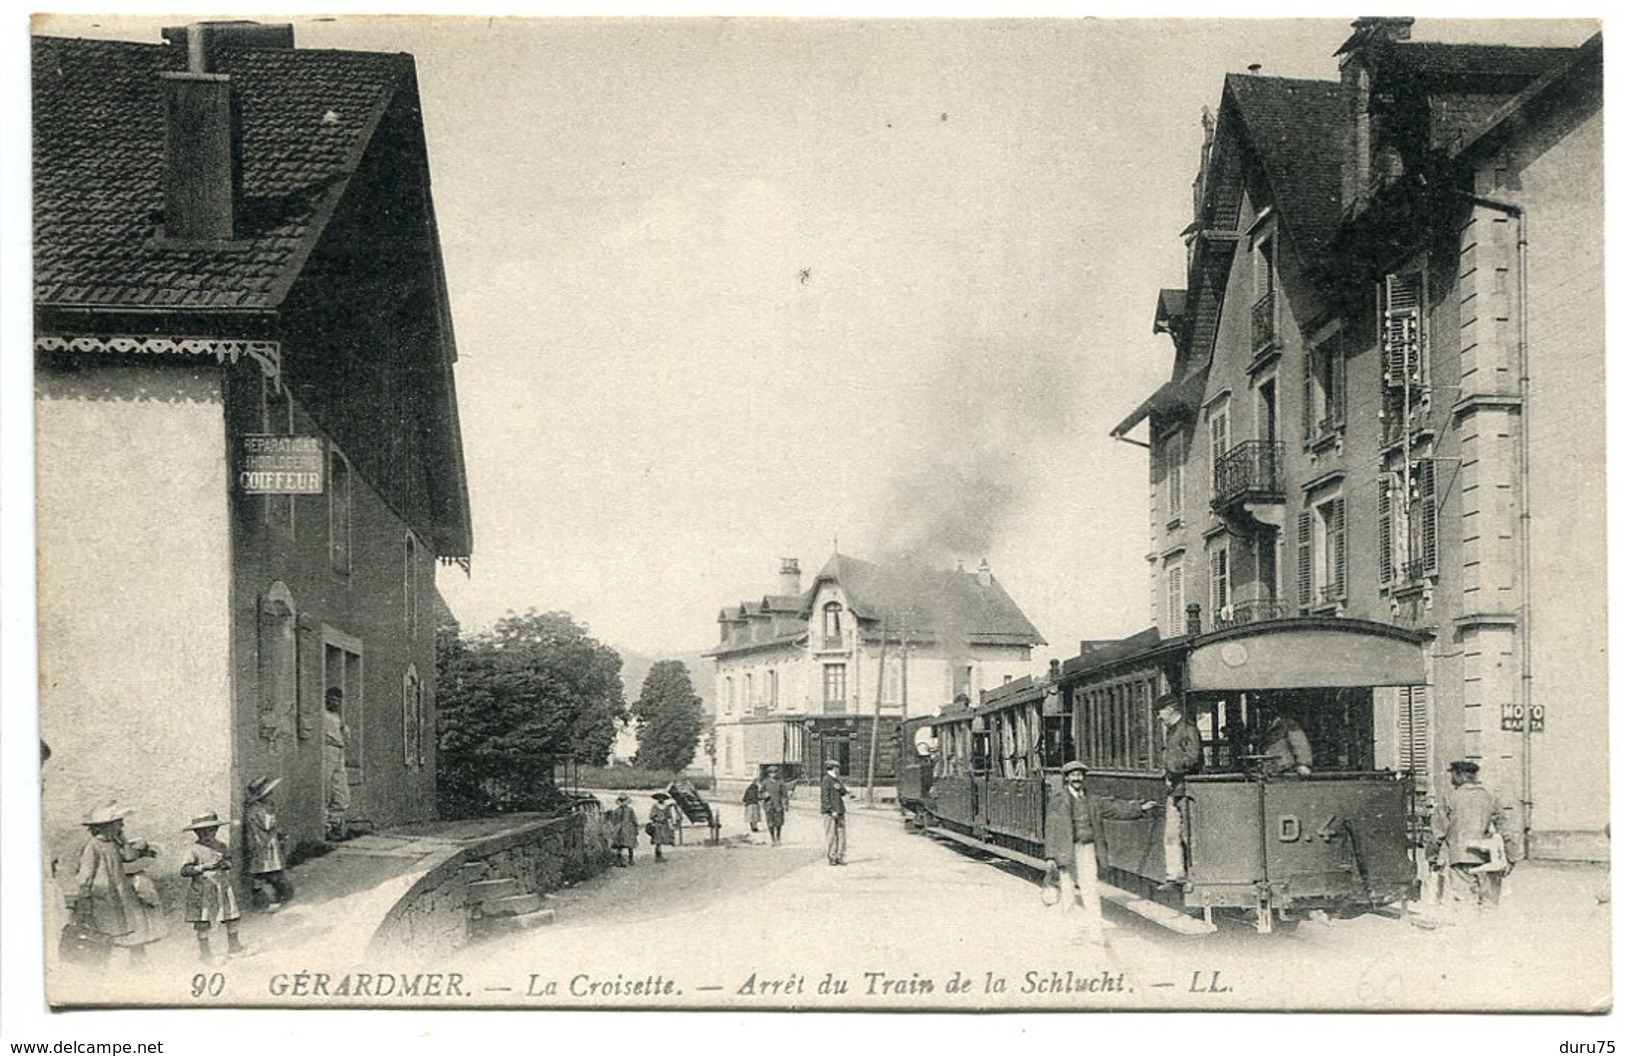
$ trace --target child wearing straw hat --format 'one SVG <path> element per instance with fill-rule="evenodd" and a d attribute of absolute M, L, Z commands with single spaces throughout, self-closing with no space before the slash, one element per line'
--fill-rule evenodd
<path fill-rule="evenodd" d="M 244 952 L 238 933 L 238 924 L 241 914 L 236 901 L 233 883 L 233 861 L 226 843 L 216 838 L 222 822 L 213 811 L 195 817 L 185 830 L 194 832 L 196 841 L 186 852 L 180 870 L 182 876 L 190 879 L 190 886 L 186 897 L 184 919 L 193 924 L 201 958 L 206 963 L 211 961 L 210 932 L 216 922 L 224 926 L 228 942 L 228 955 Z"/>
<path fill-rule="evenodd" d="M 255 906 L 270 912 L 275 912 L 293 898 L 294 888 L 286 876 L 282 845 L 283 834 L 279 830 L 272 797 L 273 790 L 281 783 L 281 778 L 262 777 L 251 783 L 247 791 L 247 806 L 243 822 L 244 838 L 248 855 L 248 870 L 253 880 Z M 265 890 L 269 887 L 274 892 L 274 896 Z"/>
<path fill-rule="evenodd" d="M 75 897 L 72 901 L 73 920 L 99 939 L 85 950 L 88 962 L 98 965 L 105 963 L 113 945 L 125 941 L 137 931 L 137 921 L 144 913 L 129 875 L 125 872 L 120 840 L 123 820 L 131 812 L 110 802 L 90 811 L 82 823 L 88 830 L 87 840 L 81 851 L 75 876 Z"/>

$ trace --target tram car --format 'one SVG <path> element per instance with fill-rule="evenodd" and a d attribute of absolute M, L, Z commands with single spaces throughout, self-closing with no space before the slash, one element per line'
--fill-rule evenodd
<path fill-rule="evenodd" d="M 906 815 L 929 832 L 1044 870 L 1070 832 L 1046 833 L 1048 801 L 1060 791 L 1060 766 L 1073 759 L 1084 762 L 1089 796 L 1164 804 L 1169 793 L 1161 764 L 1164 727 L 1155 714 L 1158 698 L 1173 694 L 1202 740 L 1202 766 L 1185 780 L 1184 883 L 1166 882 L 1182 871 L 1164 861 L 1165 806 L 1133 821 L 1106 820 L 1098 827 L 1096 849 L 1104 897 L 1178 931 L 1210 932 L 1223 914 L 1244 919 L 1262 931 L 1290 928 L 1314 910 L 1344 917 L 1416 898 L 1420 890 L 1411 822 L 1416 809 L 1412 774 L 1398 768 L 1390 687 L 1424 683 L 1419 635 L 1391 625 L 1336 618 L 1293 618 L 1162 639 L 1154 629 L 1121 641 L 1094 643 L 1041 679 L 1024 678 L 948 709 L 908 736 L 927 749 L 900 777 L 899 798 Z M 1313 764 L 1278 772 L 1261 752 L 1261 738 L 1279 716 L 1296 722 L 1309 743 Z M 1393 680 L 1387 687 L 1359 683 L 1374 670 Z"/>

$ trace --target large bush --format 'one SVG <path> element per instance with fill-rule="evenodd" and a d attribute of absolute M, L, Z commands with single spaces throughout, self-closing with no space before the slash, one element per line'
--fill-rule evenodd
<path fill-rule="evenodd" d="M 442 817 L 464 817 L 506 812 L 559 809 L 564 803 L 554 786 L 555 767 L 570 762 L 597 764 L 607 757 L 618 726 L 627 720 L 618 653 L 593 638 L 565 612 L 532 612 L 502 619 L 490 633 L 461 638 L 450 626 L 439 637 L 437 710 L 439 741 L 439 806 Z"/>

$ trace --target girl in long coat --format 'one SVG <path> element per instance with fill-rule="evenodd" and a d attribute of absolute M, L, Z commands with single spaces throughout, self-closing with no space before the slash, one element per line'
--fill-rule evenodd
<path fill-rule="evenodd" d="M 629 866 L 633 864 L 634 851 L 637 844 L 638 820 L 634 810 L 631 806 L 629 796 L 622 794 L 617 797 L 617 807 L 608 814 L 606 819 L 610 834 L 610 844 L 616 855 L 615 866 Z M 621 859 L 624 850 L 626 859 Z"/>
<path fill-rule="evenodd" d="M 75 880 L 77 896 L 73 906 L 74 918 L 108 941 L 99 948 L 99 960 L 104 960 L 113 943 L 133 931 L 132 919 L 136 917 L 141 908 L 133 886 L 124 872 L 120 846 L 115 834 L 127 812 L 108 804 L 90 813 L 83 823 L 89 830 L 88 838 L 79 855 Z"/>
<path fill-rule="evenodd" d="M 675 845 L 674 807 L 671 798 L 666 792 L 654 793 L 655 806 L 650 811 L 649 822 L 651 841 L 654 846 L 656 861 L 665 861 L 661 847 Z"/>
<path fill-rule="evenodd" d="M 77 889 L 75 915 L 93 930 L 109 939 L 107 953 L 113 945 L 129 948 L 132 961 L 144 960 L 145 945 L 163 936 L 161 920 L 156 914 L 156 895 L 148 896 L 155 905 L 149 906 L 138 893 L 136 877 L 143 871 L 146 861 L 157 854 L 143 842 L 126 840 L 122 822 L 129 812 L 110 803 L 90 813 L 84 823 L 90 835 L 81 851 L 75 878 Z"/>

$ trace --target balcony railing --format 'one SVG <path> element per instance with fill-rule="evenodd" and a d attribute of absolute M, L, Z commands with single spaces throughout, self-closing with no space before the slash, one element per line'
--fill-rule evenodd
<path fill-rule="evenodd" d="M 1258 299 L 1252 307 L 1251 316 L 1252 351 L 1256 355 L 1267 350 L 1275 345 L 1277 339 L 1275 313 L 1275 295 L 1272 290 Z"/>
<path fill-rule="evenodd" d="M 1427 569 L 1425 560 L 1421 559 L 1403 561 L 1399 567 L 1403 583 L 1419 583 L 1425 578 Z"/>
<path fill-rule="evenodd" d="M 821 643 L 820 647 L 822 651 L 840 651 L 847 648 L 847 638 L 843 635 L 823 635 L 821 639 Z"/>
<path fill-rule="evenodd" d="M 1217 511 L 1239 501 L 1284 501 L 1282 471 L 1284 444 L 1278 441 L 1248 440 L 1237 444 L 1218 459 L 1214 466 L 1214 485 L 1212 505 Z"/>
<path fill-rule="evenodd" d="M 1284 619 L 1293 615 L 1294 611 L 1290 603 L 1279 599 L 1258 599 L 1246 601 L 1238 601 L 1220 610 L 1214 622 L 1216 629 L 1240 626 L 1269 620 Z"/>

